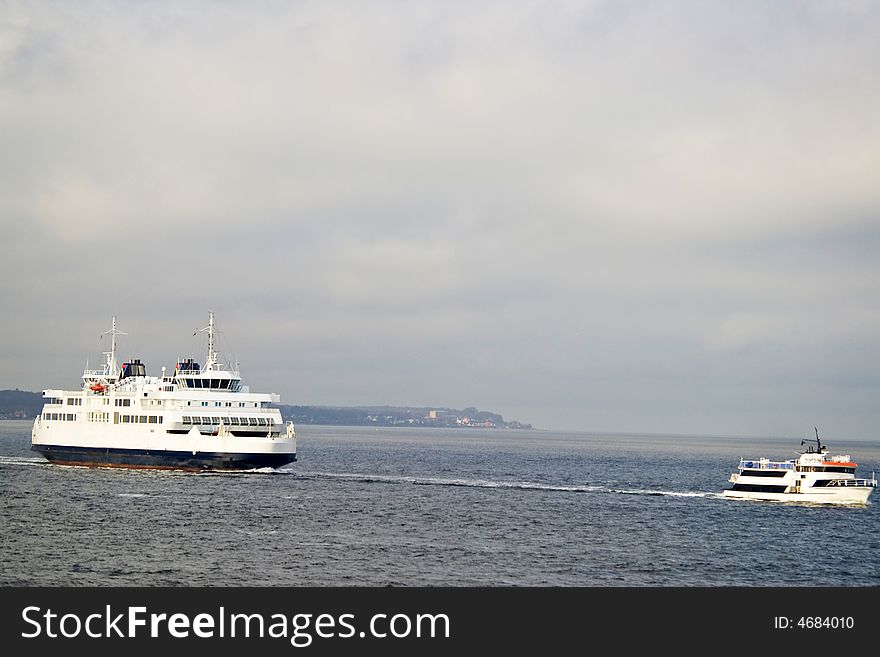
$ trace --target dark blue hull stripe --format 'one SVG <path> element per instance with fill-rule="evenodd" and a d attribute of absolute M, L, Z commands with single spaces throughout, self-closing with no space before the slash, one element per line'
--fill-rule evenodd
<path fill-rule="evenodd" d="M 94 448 L 39 444 L 32 446 L 32 450 L 39 452 L 52 463 L 101 467 L 115 467 L 194 470 L 242 470 L 267 467 L 277 467 L 296 461 L 296 453 L 233 453 L 211 452 L 171 451 L 107 448 Z"/>

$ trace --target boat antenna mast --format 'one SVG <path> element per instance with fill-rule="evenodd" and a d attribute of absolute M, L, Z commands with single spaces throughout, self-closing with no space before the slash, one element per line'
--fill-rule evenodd
<path fill-rule="evenodd" d="M 106 375 L 111 376 L 115 374 L 118 368 L 116 359 L 117 343 L 117 335 L 128 335 L 127 333 L 117 329 L 115 314 L 112 318 L 112 325 L 110 330 L 103 333 L 98 337 L 102 338 L 106 335 L 111 335 L 111 347 L 109 352 L 103 352 L 107 359 L 105 365 L 105 369 Z"/>
<path fill-rule="evenodd" d="M 214 350 L 214 313 L 209 310 L 209 321 L 208 326 L 197 330 L 193 333 L 194 337 L 198 332 L 206 332 L 208 335 L 207 355 L 204 370 L 209 371 L 213 370 L 217 360 L 217 354 Z"/>
<path fill-rule="evenodd" d="M 817 427 L 814 427 L 815 432 L 816 436 L 815 441 L 817 444 L 816 453 L 821 453 L 822 450 L 828 448 L 822 445 L 820 440 Z M 814 439 L 805 439 L 800 442 L 802 446 L 807 443 L 812 443 Z M 812 452 L 812 447 L 810 447 L 808 451 Z"/>

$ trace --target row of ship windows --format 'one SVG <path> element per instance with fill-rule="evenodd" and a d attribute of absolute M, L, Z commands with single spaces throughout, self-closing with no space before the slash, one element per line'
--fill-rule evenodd
<path fill-rule="evenodd" d="M 138 423 L 163 424 L 163 416 L 148 415 L 119 415 L 119 423 Z"/>
<path fill-rule="evenodd" d="M 118 407 L 130 407 L 133 401 L 129 398 L 115 398 L 114 405 Z M 48 405 L 63 405 L 64 399 L 60 398 L 47 398 L 45 402 Z M 67 405 L 82 406 L 82 398 L 66 398 Z M 237 407 L 261 407 L 257 402 L 237 402 Z M 216 407 L 232 407 L 234 402 L 223 402 L 217 401 L 212 404 Z M 151 405 L 162 406 L 162 400 L 148 400 Z M 208 407 L 211 402 L 205 401 L 196 403 L 203 407 Z M 268 403 L 263 402 L 262 407 L 268 407 Z M 104 398 L 104 403 L 109 403 L 108 399 Z M 191 406 L 192 402 L 188 401 L 186 405 Z"/>
<path fill-rule="evenodd" d="M 233 426 L 268 426 L 270 423 L 267 418 L 248 418 L 228 417 L 224 418 L 203 416 L 204 417 L 194 416 L 182 416 L 182 422 L 185 424 L 220 424 L 221 420 L 226 424 Z"/>
<path fill-rule="evenodd" d="M 72 397 L 68 398 L 46 398 L 45 403 L 47 405 L 61 405 L 65 404 L 73 406 L 82 406 L 82 398 L 78 397 Z M 114 400 L 114 405 L 118 407 L 121 406 L 127 407 L 131 406 L 131 399 L 124 399 L 118 398 Z M 102 400 L 104 404 L 108 404 L 110 399 L 104 398 Z"/>
<path fill-rule="evenodd" d="M 238 402 L 237 406 L 242 408 L 246 407 L 259 407 L 260 404 L 253 402 Z M 221 406 L 229 407 L 233 407 L 233 402 L 222 402 L 218 401 L 213 403 L 215 407 L 223 407 Z M 203 407 L 208 407 L 211 402 L 203 401 L 198 404 Z M 262 407 L 268 407 L 268 403 L 262 402 Z M 186 406 L 191 406 L 192 402 L 188 401 Z"/>
<path fill-rule="evenodd" d="M 839 466 L 798 466 L 797 472 L 833 472 L 854 474 L 855 468 Z M 744 469 L 742 470 L 743 476 L 756 477 L 782 477 L 786 475 L 788 471 L 784 470 Z"/>
<path fill-rule="evenodd" d="M 54 413 L 43 413 L 43 420 L 60 421 L 75 421 L 76 417 L 76 414 Z"/>
<path fill-rule="evenodd" d="M 209 379 L 193 378 L 191 379 L 178 377 L 178 384 L 183 388 L 225 389 L 238 390 L 238 382 L 230 379 Z"/>
<path fill-rule="evenodd" d="M 800 466 L 796 469 L 800 472 L 830 472 L 849 473 L 853 474 L 856 468 L 852 468 L 840 466 Z"/>

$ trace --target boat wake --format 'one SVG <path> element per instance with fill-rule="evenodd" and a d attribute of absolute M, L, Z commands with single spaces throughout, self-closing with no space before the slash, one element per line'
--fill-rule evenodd
<path fill-rule="evenodd" d="M 51 464 L 43 458 L 39 457 L 0 456 L 0 466 L 50 466 Z"/>
<path fill-rule="evenodd" d="M 662 496 L 692 498 L 706 498 L 721 497 L 721 494 L 706 492 L 672 491 L 649 489 L 623 489 L 599 485 L 559 485 L 525 481 L 503 481 L 479 479 L 423 477 L 413 476 L 372 474 L 364 473 L 344 473 L 320 471 L 302 471 L 282 468 L 274 471 L 275 474 L 288 474 L 300 479 L 328 479 L 353 481 L 365 483 L 408 484 L 415 485 L 497 489 L 529 490 L 568 493 L 587 493 Z"/>

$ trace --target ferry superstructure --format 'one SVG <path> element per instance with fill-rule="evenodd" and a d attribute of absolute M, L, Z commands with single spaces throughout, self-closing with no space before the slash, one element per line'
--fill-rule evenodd
<path fill-rule="evenodd" d="M 48 389 L 43 391 L 44 405 L 32 428 L 32 448 L 53 463 L 70 465 L 191 470 L 242 470 L 280 466 L 296 461 L 296 438 L 293 423 L 284 424 L 280 411 L 271 405 L 280 401 L 278 394 L 252 393 L 242 382 L 238 369 L 220 363 L 214 350 L 215 334 L 214 314 L 210 312 L 208 326 L 199 330 L 208 333 L 207 358 L 203 367 L 190 358 L 177 363 L 170 376 L 163 367 L 161 376 L 147 376 L 145 365 L 138 359 L 131 359 L 118 367 L 116 353 L 117 336 L 126 334 L 117 329 L 115 316 L 110 330 L 111 346 L 102 369 L 83 371 L 81 390 Z"/>
<path fill-rule="evenodd" d="M 856 463 L 852 462 L 850 455 L 832 455 L 821 442 L 816 430 L 816 449 L 811 445 L 795 459 L 784 461 L 772 461 L 766 458 L 740 460 L 738 471 L 729 477 L 733 487 L 722 492 L 723 496 L 730 498 L 769 501 L 802 502 L 830 504 L 865 504 L 877 484 L 876 478 L 867 479 L 855 477 Z M 801 445 L 812 443 L 811 439 L 802 441 Z"/>

